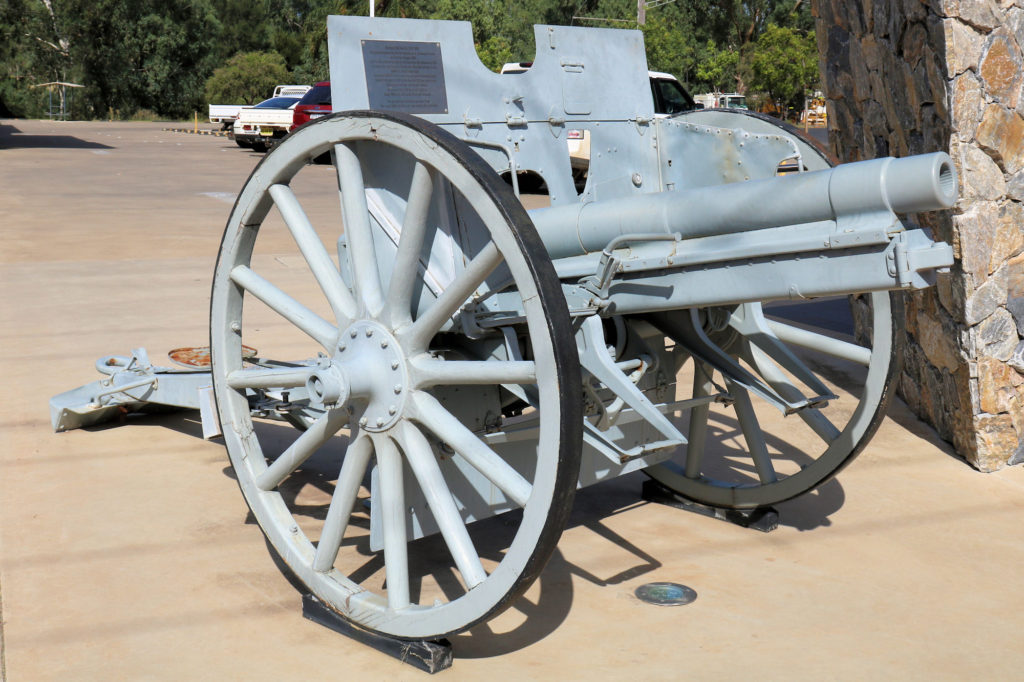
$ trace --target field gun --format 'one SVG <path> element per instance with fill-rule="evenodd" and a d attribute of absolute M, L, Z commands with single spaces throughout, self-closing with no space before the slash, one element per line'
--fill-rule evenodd
<path fill-rule="evenodd" d="M 225 231 L 212 285 L 210 366 L 188 371 L 191 392 L 208 377 L 229 456 L 249 506 L 276 552 L 318 600 L 360 628 L 400 639 L 431 639 L 467 629 L 505 609 L 539 575 L 567 520 L 575 489 L 640 469 L 678 495 L 714 508 L 756 509 L 803 494 L 830 479 L 863 448 L 879 424 L 896 379 L 901 319 L 898 291 L 925 287 L 953 261 L 951 247 L 903 224 L 897 215 L 945 209 L 957 201 L 957 178 L 951 159 L 942 153 L 833 166 L 817 144 L 778 121 L 746 112 L 705 110 L 655 116 L 640 32 L 537 26 L 537 57 L 526 73 L 494 74 L 479 63 L 468 23 L 331 16 L 327 27 L 335 114 L 301 127 L 264 158 L 240 192 Z M 135 408 L 154 401 L 175 373 L 135 358 L 110 360 L 106 388 L 87 387 L 53 399 L 54 427 L 73 429 L 120 401 Z M 314 511 L 296 493 L 311 477 L 334 482 Z M 569 131 L 585 131 L 591 152 L 583 161 L 569 154 Z"/>

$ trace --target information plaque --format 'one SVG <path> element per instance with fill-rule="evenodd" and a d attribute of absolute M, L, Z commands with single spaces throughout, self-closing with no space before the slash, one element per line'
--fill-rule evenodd
<path fill-rule="evenodd" d="M 388 110 L 414 114 L 443 114 L 448 112 L 444 73 L 440 44 L 435 42 L 390 41 L 385 40 L 362 40 L 362 52 L 369 105 L 371 109 Z"/>

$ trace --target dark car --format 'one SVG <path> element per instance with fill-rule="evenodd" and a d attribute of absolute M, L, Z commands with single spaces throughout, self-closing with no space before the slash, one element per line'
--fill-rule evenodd
<path fill-rule="evenodd" d="M 332 113 L 331 89 L 329 80 L 318 83 L 303 96 L 293 110 L 293 121 L 290 131 L 294 130 L 307 122 L 328 114 Z"/>

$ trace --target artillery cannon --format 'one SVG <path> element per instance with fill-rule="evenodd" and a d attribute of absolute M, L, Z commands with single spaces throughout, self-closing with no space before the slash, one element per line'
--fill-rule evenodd
<path fill-rule="evenodd" d="M 935 270 L 952 265 L 951 248 L 903 225 L 896 214 L 949 208 L 958 199 L 955 171 L 944 153 L 831 166 L 825 154 L 795 131 L 760 116 L 732 111 L 696 111 L 662 119 L 654 116 L 641 34 L 634 31 L 537 26 L 537 58 L 525 74 L 494 74 L 478 63 L 468 23 L 330 17 L 328 32 L 335 114 L 298 129 L 263 159 L 243 187 L 228 221 L 212 283 L 210 369 L 173 371 L 152 367 L 142 354 L 101 363 L 109 379 L 53 399 L 54 426 L 61 430 L 101 418 L 118 403 L 202 406 L 203 383 L 210 383 L 228 453 L 247 502 L 271 544 L 302 583 L 325 605 L 361 628 L 401 639 L 434 638 L 463 630 L 502 611 L 539 575 L 567 520 L 575 489 L 638 470 L 697 503 L 735 509 L 758 508 L 805 493 L 829 479 L 862 449 L 882 418 L 897 372 L 895 349 L 902 317 L 891 291 L 927 287 Z M 857 339 L 780 317 L 772 304 L 860 294 Z M 588 130 L 592 150 L 584 186 L 575 184 L 566 142 L 569 130 Z M 549 205 L 526 210 L 517 184 L 527 171 L 544 179 Z M 818 449 L 789 448 L 786 436 L 801 428 L 814 436 Z M 327 493 L 311 502 L 301 488 L 312 475 Z M 341 212 L 322 203 L 327 182 Z M 828 378 L 831 367 L 848 378 L 842 388 Z M 798 172 L 778 176 L 787 161 Z M 485 521 L 505 512 L 508 523 Z M 327 156 L 330 170 L 311 163 Z"/>

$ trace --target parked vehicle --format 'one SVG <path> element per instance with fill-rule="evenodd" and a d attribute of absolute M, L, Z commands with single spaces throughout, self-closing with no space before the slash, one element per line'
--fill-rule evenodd
<path fill-rule="evenodd" d="M 812 97 L 805 99 L 805 105 L 804 109 L 801 113 L 800 122 L 808 126 L 822 126 L 827 125 L 827 110 L 824 96 L 821 91 L 816 91 Z"/>
<path fill-rule="evenodd" d="M 273 97 L 254 106 L 243 108 L 233 126 L 233 138 L 238 146 L 264 153 L 277 140 L 284 137 L 291 127 L 293 114 L 292 110 L 299 101 L 300 97 L 290 96 L 288 97 Z"/>
<path fill-rule="evenodd" d="M 330 81 L 324 81 L 318 83 L 305 93 L 293 110 L 293 119 L 290 130 L 294 130 L 309 121 L 331 113 L 332 111 Z"/>
<path fill-rule="evenodd" d="M 648 71 L 654 102 L 654 110 L 656 116 L 662 117 L 696 109 L 702 108 L 682 85 L 674 75 L 663 72 Z"/>
<path fill-rule="evenodd" d="M 221 124 L 224 130 L 229 130 L 233 125 L 240 111 L 246 105 L 219 105 L 209 104 L 209 121 L 212 123 L 217 123 Z"/>
<path fill-rule="evenodd" d="M 231 130 L 241 110 L 247 106 L 243 104 L 222 105 L 210 104 L 208 108 L 208 115 L 210 123 L 220 123 L 224 130 Z M 308 85 L 277 85 L 274 90 L 272 98 L 285 96 L 294 97 L 301 97 L 312 88 Z"/>
<path fill-rule="evenodd" d="M 712 93 L 706 93 L 699 95 L 694 98 L 697 102 L 702 104 L 704 108 L 710 109 L 715 108 L 731 108 L 744 110 L 748 110 L 748 106 L 744 95 L 737 93 L 725 93 L 716 92 Z"/>
<path fill-rule="evenodd" d="M 275 87 L 272 97 L 292 96 L 297 97 L 301 97 L 313 87 L 309 85 L 279 85 Z"/>

